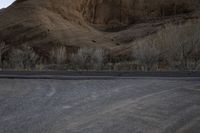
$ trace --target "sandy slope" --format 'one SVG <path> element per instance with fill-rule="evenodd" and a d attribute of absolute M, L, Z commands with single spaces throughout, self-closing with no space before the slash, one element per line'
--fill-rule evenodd
<path fill-rule="evenodd" d="M 199 10 L 199 0 L 155 0 L 83 0 L 17 0 L 14 4 L 0 12 L 0 39 L 13 46 L 17 46 L 23 44 L 23 43 L 30 44 L 41 53 L 48 51 L 51 47 L 60 44 L 68 45 L 69 51 L 73 51 L 78 48 L 84 46 L 101 47 L 112 50 L 124 51 L 130 47 L 130 42 L 153 33 L 157 31 L 162 25 L 173 20 L 182 21 L 198 16 L 194 13 Z M 179 17 L 175 16 L 179 14 Z"/>

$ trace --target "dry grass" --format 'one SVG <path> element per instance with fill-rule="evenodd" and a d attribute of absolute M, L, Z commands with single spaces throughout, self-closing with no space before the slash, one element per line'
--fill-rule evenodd
<path fill-rule="evenodd" d="M 160 52 L 160 51 L 155 45 L 153 40 L 149 39 L 148 41 L 143 44 L 144 43 L 140 42 L 139 43 L 134 50 L 133 55 L 134 58 L 138 64 L 139 66 L 140 64 L 142 68 L 140 69 L 144 71 L 155 70 L 155 65 L 156 67 L 159 60 Z"/>
<path fill-rule="evenodd" d="M 58 46 L 60 47 L 53 48 L 50 53 L 50 59 L 51 61 L 50 62 L 54 64 L 65 64 L 67 59 L 68 59 L 66 47 L 62 46 Z"/>
<path fill-rule="evenodd" d="M 80 48 L 77 53 L 72 55 L 70 59 L 71 64 L 76 68 L 79 69 L 100 69 L 103 64 L 104 60 L 104 51 L 103 49 L 89 48 Z"/>
<path fill-rule="evenodd" d="M 157 38 L 159 44 L 161 44 L 161 46 L 165 48 L 165 49 L 161 51 L 166 51 L 166 57 L 165 57 L 167 60 L 169 65 L 173 68 L 177 68 L 185 70 L 196 70 L 196 68 L 198 65 L 200 58 L 199 51 L 200 53 L 200 30 L 199 32 L 200 26 L 200 22 L 198 21 L 196 22 L 190 22 L 184 25 L 180 26 L 169 25 L 166 29 L 165 31 L 161 31 L 158 35 L 159 35 L 158 40 Z"/>
<path fill-rule="evenodd" d="M 6 42 L 1 41 L 3 42 L 0 42 L 0 69 L 4 68 L 3 67 L 3 55 L 4 55 L 8 48 L 5 43 Z"/>
<path fill-rule="evenodd" d="M 34 51 L 31 47 L 25 44 L 23 45 L 19 48 L 12 48 L 11 52 L 9 54 L 9 61 L 5 62 L 8 64 L 6 66 L 9 68 L 19 70 L 30 70 L 35 69 L 35 68 L 39 61 L 39 57 Z"/>
<path fill-rule="evenodd" d="M 178 70 L 197 70 L 200 62 L 200 30 L 199 32 L 200 26 L 200 21 L 195 21 L 197 22 L 190 22 L 183 25 L 174 25 L 172 24 L 166 25 L 164 29 L 160 31 L 156 34 L 149 37 L 141 41 L 137 42 L 137 43 L 133 50 L 133 57 L 146 67 L 151 67 L 148 69 L 151 69 L 152 65 L 155 64 L 159 65 L 160 64 L 166 64 L 164 65 L 168 68 L 165 69 Z"/>
<path fill-rule="evenodd" d="M 92 48 L 84 47 L 79 49 L 76 53 L 72 54 L 68 53 L 66 46 L 59 46 L 51 50 L 49 56 L 50 61 L 44 62 L 40 62 L 40 56 L 35 53 L 34 49 L 27 44 L 25 44 L 20 47 L 13 47 L 8 50 L 7 45 L 3 42 L 0 43 L 0 68 L 3 69 L 8 69 L 8 68 L 20 70 L 45 69 L 50 70 L 45 66 L 50 66 L 53 70 L 57 69 L 68 70 L 134 70 L 149 71 L 172 70 L 200 70 L 200 21 L 195 21 L 189 22 L 180 25 L 168 24 L 164 28 L 157 33 L 133 43 L 133 47 L 132 54 L 130 54 L 130 58 L 121 57 L 119 61 L 115 56 L 115 61 L 109 60 L 110 55 L 106 53 L 104 49 L 98 48 Z"/>

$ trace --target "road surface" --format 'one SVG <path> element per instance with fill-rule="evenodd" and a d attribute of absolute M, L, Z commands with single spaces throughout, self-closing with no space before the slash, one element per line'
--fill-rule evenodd
<path fill-rule="evenodd" d="M 91 80 L 83 79 L 79 80 L 39 79 L 0 79 L 0 133 L 200 133 L 200 78 L 181 77 L 177 78 L 173 77 L 167 77 L 163 78 L 155 77 L 149 77 L 145 78 L 140 77 L 136 78 L 123 78 L 97 79 Z"/>

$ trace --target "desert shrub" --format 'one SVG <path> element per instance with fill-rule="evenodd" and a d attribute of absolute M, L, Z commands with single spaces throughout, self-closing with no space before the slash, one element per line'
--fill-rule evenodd
<path fill-rule="evenodd" d="M 165 58 L 172 69 L 191 70 L 195 70 L 198 65 L 198 63 L 200 59 L 200 53 L 199 55 L 200 49 L 200 32 L 199 30 L 200 26 L 200 22 L 192 23 L 191 22 L 180 26 L 176 25 L 167 25 L 165 29 L 160 31 L 157 35 L 156 38 L 156 40 L 162 52 L 165 53 Z"/>
<path fill-rule="evenodd" d="M 2 62 L 2 57 L 4 53 L 4 50 L 6 46 L 4 42 L 0 42 L 0 68 L 2 68 L 3 60 Z"/>
<path fill-rule="evenodd" d="M 58 47 L 52 49 L 49 56 L 50 56 L 50 61 L 51 63 L 59 65 L 60 64 L 65 64 L 67 60 L 68 56 L 67 57 L 67 52 L 66 47 L 62 46 L 58 46 Z"/>
<path fill-rule="evenodd" d="M 110 70 L 119 71 L 134 71 L 138 70 L 139 71 L 141 67 L 136 63 L 138 62 L 131 61 L 133 62 L 125 61 L 124 62 L 120 62 L 113 64 L 113 68 Z"/>
<path fill-rule="evenodd" d="M 39 57 L 30 46 L 26 45 L 22 45 L 21 48 L 12 48 L 11 52 L 9 54 L 9 61 L 7 61 L 7 67 L 9 67 L 13 69 L 20 70 L 30 70 L 35 68 L 39 61 Z"/>
<path fill-rule="evenodd" d="M 138 64 L 138 66 L 142 65 L 142 70 L 159 70 L 160 68 L 159 69 L 160 64 L 165 65 L 167 70 L 196 70 L 199 68 L 200 58 L 200 21 L 195 21 L 197 22 L 188 22 L 184 24 L 180 25 L 169 24 L 165 26 L 165 28 L 161 30 L 157 33 L 137 42 L 134 46 L 133 51 L 133 58 Z"/>
<path fill-rule="evenodd" d="M 134 47 L 133 54 L 133 56 L 136 61 L 138 65 L 138 66 L 142 67 L 140 69 L 144 71 L 148 71 L 152 70 L 151 71 L 156 69 L 155 65 L 156 67 L 158 64 L 159 59 L 160 55 L 160 51 L 156 46 L 153 40 L 149 39 L 145 39 L 144 41 L 138 42 L 136 47 Z"/>
<path fill-rule="evenodd" d="M 9 47 L 5 44 L 6 43 L 2 41 L 1 43 L 0 41 L 0 69 L 3 69 L 4 60 L 3 59 L 4 54 L 7 52 L 8 48 Z"/>
<path fill-rule="evenodd" d="M 104 51 L 103 49 L 91 48 L 80 48 L 77 53 L 73 54 L 72 55 L 70 59 L 71 64 L 72 64 L 75 69 L 100 69 L 104 61 Z"/>

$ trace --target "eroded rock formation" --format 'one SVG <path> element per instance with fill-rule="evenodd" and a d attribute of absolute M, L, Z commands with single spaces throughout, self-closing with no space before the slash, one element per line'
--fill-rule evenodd
<path fill-rule="evenodd" d="M 189 0 L 85 0 L 85 5 L 84 3 L 85 8 L 82 13 L 85 18 L 91 23 L 95 24 L 112 25 L 125 25 L 134 23 L 147 20 L 150 19 L 154 19 L 159 17 L 170 16 L 185 13 L 191 12 L 197 9 L 198 7 L 199 1 L 197 0 L 187 1 Z"/>

